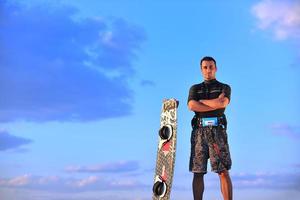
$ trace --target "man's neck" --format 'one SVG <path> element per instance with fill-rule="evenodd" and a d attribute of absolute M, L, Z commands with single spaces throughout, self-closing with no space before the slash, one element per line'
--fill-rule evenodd
<path fill-rule="evenodd" d="M 204 80 L 205 83 L 208 84 L 215 82 L 217 80 L 214 78 L 212 79 Z"/>

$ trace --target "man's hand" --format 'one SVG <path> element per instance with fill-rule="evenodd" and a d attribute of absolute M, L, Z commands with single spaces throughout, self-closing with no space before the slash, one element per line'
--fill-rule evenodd
<path fill-rule="evenodd" d="M 226 107 L 229 103 L 229 100 L 226 96 L 225 98 L 225 93 L 222 92 L 218 97 L 218 98 L 206 100 L 200 100 L 200 103 L 204 103 L 203 104 L 215 109 L 221 109 Z"/>
<path fill-rule="evenodd" d="M 220 99 L 225 97 L 225 93 L 223 91 L 219 96 L 218 98 Z"/>
<path fill-rule="evenodd" d="M 225 99 L 226 97 L 225 98 L 225 93 L 222 92 L 219 96 L 218 99 L 221 106 L 223 105 L 225 108 L 226 106 L 227 105 L 224 106 Z"/>
<path fill-rule="evenodd" d="M 215 109 L 208 106 L 203 103 L 202 103 L 199 101 L 194 100 L 190 100 L 188 103 L 188 107 L 191 111 L 200 112 L 204 112 L 211 111 L 215 110 Z"/>

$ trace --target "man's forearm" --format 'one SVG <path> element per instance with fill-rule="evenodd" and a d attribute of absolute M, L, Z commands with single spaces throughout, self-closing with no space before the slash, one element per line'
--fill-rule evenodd
<path fill-rule="evenodd" d="M 219 109 L 224 108 L 226 107 L 228 103 L 227 98 L 217 98 L 213 99 L 205 100 L 200 100 L 201 103 L 215 109 Z"/>
<path fill-rule="evenodd" d="M 216 110 L 216 109 L 204 104 L 205 103 L 198 102 L 200 101 L 191 100 L 188 102 L 188 106 L 190 110 L 197 112 L 205 112 L 209 111 Z"/>

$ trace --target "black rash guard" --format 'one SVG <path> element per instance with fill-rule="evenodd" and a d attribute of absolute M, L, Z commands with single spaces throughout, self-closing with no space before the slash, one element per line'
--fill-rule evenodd
<path fill-rule="evenodd" d="M 219 95 L 223 92 L 228 99 L 230 100 L 231 90 L 230 86 L 226 84 L 220 82 L 215 79 L 209 81 L 205 81 L 199 84 L 196 84 L 191 87 L 189 91 L 188 101 L 193 100 L 197 101 L 202 100 L 213 99 L 218 98 Z M 204 117 L 220 117 L 224 114 L 225 108 L 221 109 L 219 109 L 211 111 L 203 112 L 195 112 L 195 116 L 203 118 Z"/>

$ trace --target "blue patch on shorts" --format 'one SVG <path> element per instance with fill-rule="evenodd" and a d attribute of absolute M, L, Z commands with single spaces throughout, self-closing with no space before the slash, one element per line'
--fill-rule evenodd
<path fill-rule="evenodd" d="M 218 126 L 218 118 L 216 117 L 212 117 L 208 118 L 202 118 L 202 125 L 203 127 L 208 126 Z"/>

